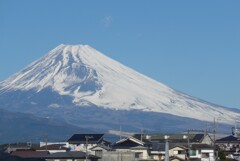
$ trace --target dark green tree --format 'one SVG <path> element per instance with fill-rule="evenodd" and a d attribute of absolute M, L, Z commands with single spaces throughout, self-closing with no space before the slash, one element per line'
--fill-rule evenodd
<path fill-rule="evenodd" d="M 224 153 L 224 151 L 220 150 L 218 153 L 218 155 L 220 159 L 220 161 L 226 161 L 226 157 Z"/>

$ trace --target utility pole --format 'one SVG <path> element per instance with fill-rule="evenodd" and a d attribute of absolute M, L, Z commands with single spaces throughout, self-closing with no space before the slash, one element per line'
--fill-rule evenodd
<path fill-rule="evenodd" d="M 183 135 L 183 139 L 187 139 L 188 146 L 188 150 L 187 153 L 188 152 L 187 154 L 186 152 L 185 158 L 185 160 L 189 160 L 188 154 L 189 153 L 189 136 L 187 135 Z"/>
<path fill-rule="evenodd" d="M 189 137 L 190 130 L 188 129 L 187 135 L 188 149 L 187 159 L 190 160 L 190 152 L 191 154 L 190 145 L 190 137 L 189 139 L 190 135 Z"/>
<path fill-rule="evenodd" d="M 168 135 L 165 135 L 164 138 L 166 140 L 165 147 L 165 154 L 164 161 L 169 161 L 169 139 L 168 141 L 169 137 Z"/>
<path fill-rule="evenodd" d="M 214 116 L 214 118 L 213 122 L 214 120 L 213 124 L 214 128 L 213 126 L 213 143 L 214 153 L 215 161 L 218 157 L 218 151 L 216 151 L 216 135 L 217 121 L 222 119 L 219 117 L 215 118 Z"/>
<path fill-rule="evenodd" d="M 213 126 L 213 144 L 215 148 L 216 135 L 217 123 L 218 120 L 222 120 L 221 119 L 220 117 L 215 118 L 214 116 L 213 124 L 214 128 Z"/>
<path fill-rule="evenodd" d="M 213 127 L 214 125 L 213 132 L 214 137 L 213 135 L 213 140 L 214 150 L 215 148 L 215 143 L 216 137 L 215 139 L 216 135 L 215 137 L 216 133 L 216 121 L 214 116 L 214 122 L 212 123 L 214 124 Z"/>
<path fill-rule="evenodd" d="M 122 134 L 122 128 L 120 124 L 120 141 L 122 138 L 121 134 L 122 136 L 121 132 Z"/>
<path fill-rule="evenodd" d="M 47 152 L 47 149 L 48 139 L 46 135 L 45 142 L 45 148 Z"/>
<path fill-rule="evenodd" d="M 187 135 L 188 148 L 189 150 L 190 148 L 190 141 L 189 136 L 190 130 L 188 130 Z"/>
<path fill-rule="evenodd" d="M 209 127 L 210 127 L 209 123 L 206 123 L 205 134 L 206 136 L 209 132 Z"/>
<path fill-rule="evenodd" d="M 88 140 L 94 137 L 92 136 L 85 136 L 86 142 L 86 161 L 88 160 Z"/>

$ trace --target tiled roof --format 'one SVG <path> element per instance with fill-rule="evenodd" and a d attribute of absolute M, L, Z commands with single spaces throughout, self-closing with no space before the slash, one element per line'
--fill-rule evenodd
<path fill-rule="evenodd" d="M 205 135 L 206 134 L 194 134 L 196 135 L 191 135 L 194 137 L 190 138 L 190 142 L 201 142 L 203 139 Z M 190 135 L 190 137 L 191 137 L 191 136 Z"/>
<path fill-rule="evenodd" d="M 232 135 L 216 140 L 216 143 L 225 142 L 236 142 L 240 143 L 240 138 L 238 138 Z"/>
<path fill-rule="evenodd" d="M 189 147 L 192 149 L 213 149 L 213 147 L 209 145 L 205 144 L 190 144 Z M 165 151 L 165 143 L 152 143 L 152 151 Z M 177 143 L 173 143 L 169 142 L 169 149 L 171 149 L 178 146 L 178 147 L 182 147 L 182 148 L 186 149 L 188 148 L 188 145 L 186 144 Z"/>
<path fill-rule="evenodd" d="M 104 139 L 99 143 L 105 145 L 106 146 L 110 146 L 112 143 L 111 142 Z"/>
<path fill-rule="evenodd" d="M 165 143 L 161 143 L 153 142 L 151 146 L 152 147 L 152 151 L 165 151 Z M 177 146 L 185 148 L 189 147 L 188 146 L 187 144 L 179 143 L 173 143 L 169 142 L 169 149 L 171 149 Z"/>
<path fill-rule="evenodd" d="M 126 139 L 125 141 L 118 143 L 115 144 L 111 147 L 114 149 L 126 149 L 134 147 L 141 145 L 139 144 L 138 143 L 133 141 L 129 139 Z"/>
<path fill-rule="evenodd" d="M 84 159 L 86 157 L 86 153 L 85 152 L 77 151 L 71 151 L 67 152 L 59 152 L 50 154 L 45 157 L 47 159 Z M 89 160 L 90 159 L 94 159 L 95 157 L 96 159 L 99 158 L 93 155 L 88 155 Z"/>
<path fill-rule="evenodd" d="M 207 144 L 191 144 L 190 148 L 193 149 L 214 149 L 213 146 L 211 146 Z"/>
<path fill-rule="evenodd" d="M 24 161 L 24 159 L 16 156 L 12 156 L 7 153 L 2 153 L 1 151 L 0 156 L 0 160 L 3 161 Z"/>
<path fill-rule="evenodd" d="M 68 141 L 69 143 L 76 144 L 85 144 L 86 142 L 86 137 L 88 137 L 88 143 L 91 144 L 95 144 L 102 140 L 103 139 L 103 135 L 105 134 L 74 134 Z"/>
<path fill-rule="evenodd" d="M 49 152 L 47 151 L 36 151 L 26 150 L 24 151 L 14 151 L 10 154 L 13 156 L 17 156 L 23 158 L 43 158 L 49 154 Z"/>
<path fill-rule="evenodd" d="M 45 159 L 41 158 L 22 158 L 17 156 L 13 156 L 8 153 L 1 153 L 0 151 L 0 161 L 45 161 Z"/>

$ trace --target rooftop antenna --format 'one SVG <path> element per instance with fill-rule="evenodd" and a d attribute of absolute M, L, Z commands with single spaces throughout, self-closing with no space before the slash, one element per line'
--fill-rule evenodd
<path fill-rule="evenodd" d="M 205 134 L 206 136 L 209 132 L 209 123 L 206 123 Z"/>

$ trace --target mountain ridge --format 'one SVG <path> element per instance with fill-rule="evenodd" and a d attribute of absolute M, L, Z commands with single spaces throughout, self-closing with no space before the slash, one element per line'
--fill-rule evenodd
<path fill-rule="evenodd" d="M 56 97 L 68 96 L 72 104 L 77 108 L 83 106 L 89 106 L 93 105 L 102 108 L 118 110 L 138 110 L 146 112 L 155 112 L 168 114 L 172 114 L 177 116 L 184 117 L 206 121 L 212 121 L 214 117 L 222 117 L 221 123 L 233 124 L 236 119 L 240 117 L 240 113 L 231 111 L 224 107 L 209 103 L 183 93 L 177 91 L 167 86 L 131 69 L 99 52 L 93 48 L 87 45 L 64 45 L 62 44 L 57 47 L 41 58 L 31 64 L 19 72 L 0 83 L 0 96 L 15 91 L 28 91 L 32 90 L 38 93 L 45 89 L 49 88 L 60 95 Z M 46 106 L 50 108 L 60 108 L 63 106 L 57 101 L 56 101 Z M 31 102 L 37 104 L 39 102 Z"/>
<path fill-rule="evenodd" d="M 61 121 L 47 118 L 38 117 L 35 115 L 17 112 L 12 112 L 2 109 L 0 109 L 1 116 L 0 119 L 0 143 L 4 143 L 25 142 L 37 142 L 45 140 L 46 137 L 51 140 L 54 141 L 60 141 L 68 139 L 73 133 L 88 132 L 93 132 L 93 131 L 85 128 L 81 128 L 76 126 L 71 125 Z"/>

